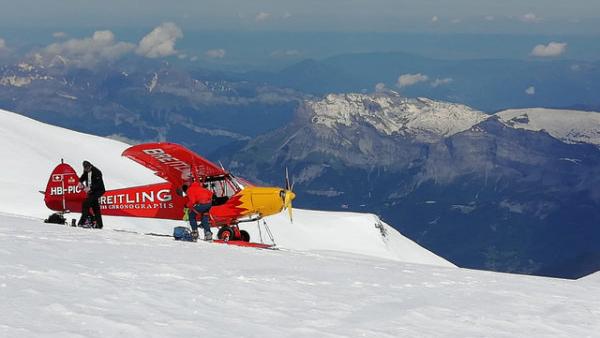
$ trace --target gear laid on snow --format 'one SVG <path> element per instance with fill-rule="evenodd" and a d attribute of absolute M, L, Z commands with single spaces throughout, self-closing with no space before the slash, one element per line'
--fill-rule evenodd
<path fill-rule="evenodd" d="M 186 241 L 194 241 L 197 239 L 198 235 L 197 230 L 195 234 L 195 239 L 193 233 L 189 228 L 181 226 L 173 228 L 173 237 L 175 240 Z"/>

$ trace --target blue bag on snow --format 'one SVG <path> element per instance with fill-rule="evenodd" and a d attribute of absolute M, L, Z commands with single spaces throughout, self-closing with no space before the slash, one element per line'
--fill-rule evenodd
<path fill-rule="evenodd" d="M 175 240 L 188 241 L 193 241 L 193 237 L 192 236 L 191 231 L 188 227 L 178 226 L 180 227 L 175 227 L 173 231 L 173 236 Z"/>

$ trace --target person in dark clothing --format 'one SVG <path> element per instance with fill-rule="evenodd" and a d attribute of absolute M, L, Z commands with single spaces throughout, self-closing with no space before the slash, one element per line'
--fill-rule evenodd
<path fill-rule="evenodd" d="M 105 192 L 105 188 L 102 176 L 102 172 L 88 161 L 83 161 L 84 172 L 79 179 L 81 189 L 82 187 L 87 194 L 86 198 L 82 204 L 82 215 L 78 224 L 82 226 L 90 214 L 89 210 L 92 209 L 96 224 L 96 228 L 101 229 L 103 225 L 100 208 L 99 199 Z"/>

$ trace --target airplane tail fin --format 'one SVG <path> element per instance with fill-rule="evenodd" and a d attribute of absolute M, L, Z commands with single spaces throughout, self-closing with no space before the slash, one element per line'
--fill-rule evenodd
<path fill-rule="evenodd" d="M 44 193 L 44 201 L 47 207 L 52 210 L 62 212 L 81 212 L 81 203 L 86 197 L 86 193 L 78 187 L 79 179 L 78 175 L 72 167 L 61 160 L 61 163 L 55 167 L 50 176 Z"/>

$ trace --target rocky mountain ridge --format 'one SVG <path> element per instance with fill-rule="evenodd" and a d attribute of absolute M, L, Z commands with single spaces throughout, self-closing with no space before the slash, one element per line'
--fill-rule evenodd
<path fill-rule="evenodd" d="M 423 142 L 433 142 L 469 129 L 486 119 L 495 117 L 509 127 L 538 131 L 544 131 L 566 143 L 586 143 L 600 145 L 600 113 L 571 110 L 536 108 L 513 109 L 501 111 L 494 114 L 488 114 L 461 104 L 439 101 L 426 98 L 405 98 L 392 90 L 385 93 L 365 94 L 350 93 L 342 94 L 330 94 L 319 100 L 307 100 L 305 109 L 312 114 L 311 122 L 333 128 L 337 125 L 349 127 L 354 123 L 367 123 L 384 135 L 410 137 Z"/>
<path fill-rule="evenodd" d="M 403 97 L 393 91 L 385 94 L 366 95 L 362 94 L 329 94 L 324 99 L 310 101 L 306 103 L 308 109 L 314 112 L 311 122 L 332 128 L 338 124 L 348 127 L 354 123 L 364 121 L 380 132 L 386 135 L 398 134 L 402 136 L 410 136 L 424 142 L 434 142 L 442 138 L 461 132 L 486 119 L 488 115 L 464 105 L 421 98 L 412 99 Z"/>

